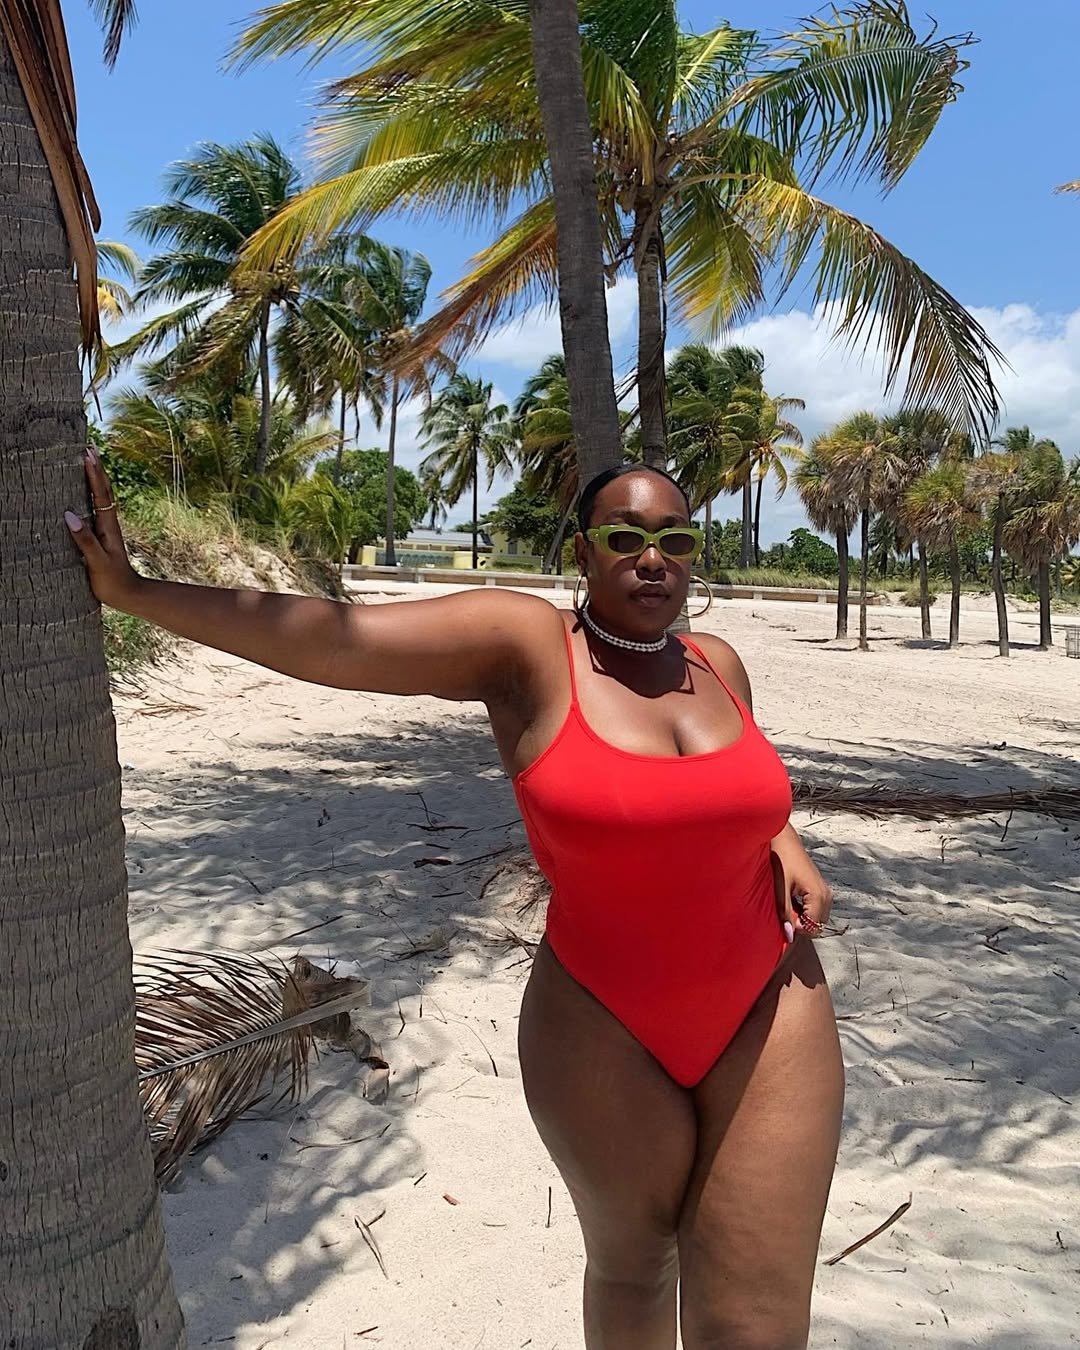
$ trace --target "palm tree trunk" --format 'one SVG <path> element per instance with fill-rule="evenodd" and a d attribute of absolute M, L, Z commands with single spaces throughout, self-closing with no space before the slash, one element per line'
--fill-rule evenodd
<path fill-rule="evenodd" d="M 661 267 L 661 241 L 658 229 L 653 226 L 650 237 L 641 245 L 641 261 L 637 275 L 638 289 L 638 372 L 639 418 L 641 436 L 641 455 L 643 463 L 662 468 L 667 466 L 663 305 Z M 639 215 L 650 215 L 650 210 L 646 206 Z"/>
<path fill-rule="evenodd" d="M 949 636 L 949 647 L 957 647 L 959 643 L 961 589 L 962 574 L 958 543 L 954 537 L 950 544 L 949 556 L 951 585 L 951 594 Z"/>
<path fill-rule="evenodd" d="M 258 476 L 264 474 L 269 454 L 271 426 L 272 399 L 269 346 L 270 301 L 263 302 L 260 320 L 259 345 L 260 394 L 261 400 L 260 422 L 257 441 L 254 474 Z"/>
<path fill-rule="evenodd" d="M 543 562 L 543 570 L 546 575 L 551 573 L 558 559 L 561 567 L 561 556 L 562 544 L 568 522 L 577 502 L 577 494 L 570 498 L 561 514 L 558 526 L 554 537 L 546 552 Z"/>
<path fill-rule="evenodd" d="M 713 540 L 712 533 L 713 529 L 712 520 L 713 506 L 711 497 L 705 501 L 705 537 L 703 562 L 706 573 L 711 574 L 713 566 Z"/>
<path fill-rule="evenodd" d="M 838 560 L 838 589 L 836 635 L 836 639 L 846 639 L 848 635 L 849 550 L 848 533 L 842 530 L 836 536 Z"/>
<path fill-rule="evenodd" d="M 755 567 L 760 567 L 760 526 L 762 493 L 764 478 L 759 475 L 756 487 L 754 511 L 753 532 L 753 554 Z"/>
<path fill-rule="evenodd" d="M 388 439 L 388 449 L 385 534 L 385 565 L 396 566 L 395 533 L 396 457 L 396 441 L 398 409 L 400 397 L 399 378 L 395 376 L 392 381 L 391 396 L 391 412 Z"/>
<path fill-rule="evenodd" d="M 926 544 L 924 540 L 919 540 L 919 578 L 920 600 L 921 635 L 923 640 L 932 640 L 932 628 L 929 595 L 928 562 Z"/>
<path fill-rule="evenodd" d="M 69 246 L 43 152 L 6 40 L 0 28 L 0 172 L 6 221 L 0 267 L 3 318 L 0 326 L 0 616 L 0 1028 L 0 1241 L 3 1293 L 0 1302 L 0 1343 L 25 1349 L 138 1346 L 145 1350 L 176 1350 L 184 1344 L 183 1324 L 167 1263 L 159 1202 L 135 1073 L 131 952 L 128 934 L 119 770 L 98 611 L 62 521 L 63 509 L 88 510 L 80 463 L 86 432 L 77 348 L 80 339 Z"/>
<path fill-rule="evenodd" d="M 869 535 L 870 509 L 868 497 L 864 499 L 861 515 L 861 552 L 860 585 L 859 642 L 859 650 L 869 651 L 867 624 L 867 605 L 869 558 Z"/>
<path fill-rule="evenodd" d="M 607 324 L 606 292 L 591 123 L 584 87 L 576 0 L 530 0 L 532 48 L 536 85 L 552 174 L 557 241 L 560 318 L 581 485 L 585 485 L 598 473 L 622 462 L 622 443 Z"/>
<path fill-rule="evenodd" d="M 1008 658 L 1010 654 L 1008 626 L 1008 618 L 1002 570 L 1002 550 L 1005 515 L 1003 495 L 999 494 L 994 522 L 991 573 L 997 614 L 999 649 L 999 655 Z"/>
<path fill-rule="evenodd" d="M 474 439 L 472 450 L 471 474 L 472 478 L 472 567 L 475 571 L 479 565 L 478 542 L 478 445 Z"/>
<path fill-rule="evenodd" d="M 749 472 L 742 488 L 742 527 L 740 549 L 740 568 L 745 569 L 750 568 L 753 554 L 753 512 L 752 487 Z"/>
<path fill-rule="evenodd" d="M 1049 650 L 1052 646 L 1050 565 L 1047 559 L 1039 561 L 1037 573 L 1039 602 L 1040 640 L 1040 650 Z"/>
<path fill-rule="evenodd" d="M 332 480 L 335 486 L 340 485 L 346 439 L 346 427 L 347 405 L 346 391 L 343 386 L 341 393 L 341 400 L 339 426 L 339 433 L 334 465 L 332 473 Z"/>

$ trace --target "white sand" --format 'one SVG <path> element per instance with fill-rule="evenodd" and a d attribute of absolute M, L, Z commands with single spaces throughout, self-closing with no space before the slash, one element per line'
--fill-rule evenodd
<path fill-rule="evenodd" d="M 516 1015 L 526 972 L 522 951 L 499 945 L 507 929 L 536 932 L 515 914 L 514 878 L 480 889 L 524 834 L 478 708 L 339 693 L 290 682 L 230 658 L 190 652 L 152 682 L 145 697 L 119 700 L 135 949 L 212 947 L 357 960 L 374 981 L 375 1006 L 360 1017 L 381 1042 L 394 1071 L 387 1105 L 367 1104 L 354 1062 L 326 1056 L 298 1113 L 236 1127 L 192 1161 L 166 1203 L 172 1257 L 195 1345 L 311 1349 L 377 1344 L 389 1350 L 568 1350 L 579 1345 L 580 1235 L 567 1197 L 531 1126 L 521 1094 L 515 1055 Z M 885 1234 L 836 1267 L 820 1266 L 813 1347 L 1053 1349 L 1080 1343 L 1080 827 L 1027 816 L 930 823 L 799 813 L 795 822 L 838 892 L 837 915 L 850 932 L 822 944 L 837 1003 L 848 1069 L 847 1120 L 821 1255 L 841 1250 L 912 1196 L 911 1210 Z M 1080 663 L 1026 649 L 1007 663 L 993 657 L 993 613 L 971 606 L 960 652 L 924 649 L 912 610 L 871 610 L 874 652 L 866 656 L 831 645 L 832 610 L 808 605 L 721 602 L 705 625 L 736 643 L 754 679 L 758 716 L 800 779 L 885 782 L 934 791 L 989 791 L 1080 781 Z M 444 952 L 401 956 L 445 925 L 455 934 Z M 385 1264 L 385 1279 L 354 1221 L 373 1225 Z M 1031 643 L 1035 615 L 1013 614 L 1014 636 Z M 461 827 L 428 832 L 420 791 L 435 822 Z M 415 866 L 430 857 L 452 858 L 453 866 Z"/>

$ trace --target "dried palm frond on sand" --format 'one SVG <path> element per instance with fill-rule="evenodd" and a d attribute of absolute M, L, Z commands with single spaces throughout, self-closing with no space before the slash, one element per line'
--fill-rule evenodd
<path fill-rule="evenodd" d="M 316 1037 L 349 1050 L 383 1076 L 388 1066 L 367 1034 L 351 1025 L 350 1009 L 371 1003 L 367 980 L 338 977 L 297 955 L 290 969 L 241 954 L 179 952 L 138 957 L 135 964 L 136 1004 L 136 1058 L 142 1102 L 152 1142 L 156 1176 L 162 1185 L 175 1177 L 187 1153 L 211 1140 L 257 1105 L 298 1099 L 306 1087 L 308 1062 Z"/>
<path fill-rule="evenodd" d="M 1066 819 L 1080 819 L 1080 789 L 1057 786 L 1036 790 L 1013 790 L 1001 793 L 973 794 L 956 794 L 887 788 L 880 784 L 866 784 L 846 787 L 797 782 L 793 784 L 794 804 L 816 810 L 843 811 L 871 818 L 900 815 L 926 820 L 991 815 L 1003 812 L 1028 812 Z"/>

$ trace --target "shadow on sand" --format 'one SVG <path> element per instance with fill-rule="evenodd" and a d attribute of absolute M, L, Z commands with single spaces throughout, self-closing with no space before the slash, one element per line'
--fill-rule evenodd
<path fill-rule="evenodd" d="M 1062 1164 L 1060 1194 L 1047 1193 L 1046 1147 L 1071 1132 L 1080 1100 L 1080 911 L 1077 824 L 1035 818 L 907 823 L 897 838 L 874 821 L 800 813 L 798 822 L 817 861 L 838 889 L 837 918 L 850 929 L 824 947 L 850 1069 L 844 1151 L 870 1151 L 923 1185 L 937 1167 L 944 1205 L 964 1200 L 949 1177 L 1007 1176 L 1019 1187 L 1038 1184 L 1046 1213 L 1032 1216 L 1031 1283 L 1067 1283 L 1080 1260 L 1074 1184 Z M 197 921 L 204 946 L 348 955 L 375 978 L 375 1014 L 385 1027 L 415 1015 L 418 993 L 442 966 L 468 951 L 468 976 L 484 982 L 506 967 L 506 952 L 491 940 L 499 919 L 484 880 L 525 845 L 514 802 L 482 717 L 468 712 L 454 726 L 416 720 L 393 738 L 345 734 L 261 747 L 275 757 L 271 767 L 241 770 L 227 754 L 203 763 L 194 778 L 126 773 L 133 940 L 152 931 L 157 948 Z M 250 1159 L 241 1123 L 192 1165 L 183 1215 L 169 1227 L 180 1288 L 206 1278 L 203 1249 L 227 1253 L 214 1306 L 195 1310 L 192 1344 L 222 1343 L 253 1323 L 268 1323 L 305 1304 L 342 1259 L 329 1237 L 313 1258 L 304 1243 L 342 1204 L 333 1164 L 317 1147 L 294 1152 L 296 1116 L 279 1123 L 279 1152 Z M 832 737 L 818 745 L 778 746 L 795 778 L 984 793 L 1079 780 L 1059 736 L 1046 751 L 967 746 L 952 754 L 916 740 L 873 745 Z M 358 1100 L 354 1065 L 336 1057 L 325 1062 L 299 1116 L 317 1119 L 325 1102 L 348 1093 L 356 1104 L 348 1162 L 350 1196 L 414 1177 L 421 1166 L 409 1122 L 417 1106 L 413 1083 L 396 1080 L 384 1107 Z M 972 1337 L 960 1327 L 935 1326 L 936 1346 L 1060 1350 L 1066 1320 L 1058 1326 Z M 820 1344 L 883 1346 L 867 1307 L 859 1328 L 822 1321 Z M 300 1211 L 281 1212 L 277 1201 L 300 1168 L 323 1175 Z M 980 1234 L 983 1262 L 1004 1261 L 1008 1234 Z M 409 955 L 440 926 L 458 935 L 443 951 Z M 450 1028 L 432 1020 L 431 1046 L 451 1048 Z M 904 1225 L 908 1233 L 923 1232 L 929 1202 Z"/>

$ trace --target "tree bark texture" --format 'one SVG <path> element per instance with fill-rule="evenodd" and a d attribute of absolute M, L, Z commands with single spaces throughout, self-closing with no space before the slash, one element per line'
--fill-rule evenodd
<path fill-rule="evenodd" d="M 753 500 L 751 480 L 749 474 L 742 488 L 742 519 L 740 553 L 740 567 L 747 570 L 752 564 L 753 534 Z"/>
<path fill-rule="evenodd" d="M 88 511 L 81 462 L 86 433 L 77 351 L 80 335 L 69 248 L 47 164 L 6 44 L 0 35 L 0 661 L 0 1344 L 11 1350 L 83 1350 L 84 1346 L 172 1350 L 184 1344 L 182 1319 L 173 1289 L 134 1062 L 134 1010 L 119 773 L 98 610 L 62 520 L 63 509 Z"/>
<path fill-rule="evenodd" d="M 666 429 L 665 370 L 664 354 L 665 344 L 661 265 L 661 242 L 658 229 L 654 228 L 644 245 L 637 277 L 638 293 L 638 358 L 637 367 L 642 463 L 665 469 L 668 461 Z"/>
<path fill-rule="evenodd" d="M 929 584 L 927 551 L 925 541 L 919 540 L 919 577 L 920 599 L 921 635 L 923 640 L 932 640 L 932 627 L 929 594 Z"/>
<path fill-rule="evenodd" d="M 711 574 L 713 567 L 713 504 L 710 496 L 705 503 L 705 520 L 704 567 L 707 574 Z"/>
<path fill-rule="evenodd" d="M 396 442 L 398 411 L 400 396 L 399 379 L 395 376 L 392 383 L 390 424 L 388 438 L 388 451 L 385 536 L 385 565 L 396 567 L 395 530 L 396 480 Z"/>
<path fill-rule="evenodd" d="M 346 391 L 342 388 L 339 414 L 339 421 L 338 440 L 332 474 L 332 480 L 335 486 L 339 486 L 343 467 L 343 458 L 346 441 L 347 400 Z"/>
<path fill-rule="evenodd" d="M 849 545 L 847 531 L 841 530 L 836 537 L 838 560 L 838 589 L 836 639 L 846 639 L 848 635 L 849 581 Z"/>
<path fill-rule="evenodd" d="M 1040 632 L 1040 649 L 1047 650 L 1053 646 L 1051 615 L 1050 566 L 1048 560 L 1044 559 L 1038 563 L 1037 579 L 1039 602 Z"/>
<path fill-rule="evenodd" d="M 961 587 L 962 577 L 958 542 L 954 539 L 950 545 L 949 556 L 951 588 L 950 608 L 949 641 L 950 647 L 955 647 L 959 645 Z"/>
<path fill-rule="evenodd" d="M 861 553 L 859 619 L 859 650 L 869 651 L 867 620 L 867 608 L 869 553 L 869 533 L 870 509 L 868 501 L 864 500 L 861 516 Z"/>
<path fill-rule="evenodd" d="M 479 562 L 478 545 L 478 481 L 479 477 L 478 446 L 475 440 L 472 449 L 472 566 L 473 570 L 478 569 Z"/>
<path fill-rule="evenodd" d="M 1008 626 L 1008 616 L 1002 570 L 1003 535 L 1005 520 L 1004 500 L 999 495 L 994 521 L 991 573 L 996 606 L 998 629 L 999 655 L 1008 658 L 1010 654 L 1010 648 Z"/>
<path fill-rule="evenodd" d="M 259 346 L 260 396 L 261 400 L 260 421 L 257 441 L 254 471 L 257 476 L 265 472 L 269 454 L 272 414 L 272 398 L 269 341 L 270 301 L 264 301 L 260 323 Z"/>
<path fill-rule="evenodd" d="M 576 0 L 530 0 L 534 70 L 554 189 L 560 317 L 580 480 L 583 487 L 598 473 L 622 462 L 622 444 L 608 332 L 602 240 L 597 199 L 592 131 L 584 87 Z"/>

